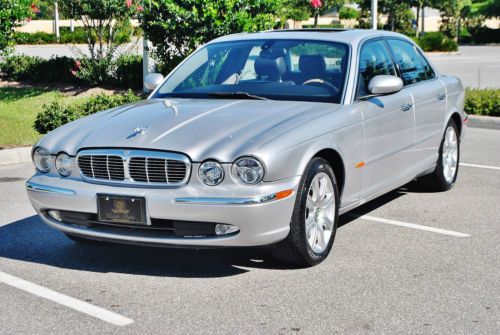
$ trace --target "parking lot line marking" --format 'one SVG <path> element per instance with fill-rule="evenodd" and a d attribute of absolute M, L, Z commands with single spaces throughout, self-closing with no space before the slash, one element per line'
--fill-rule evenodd
<path fill-rule="evenodd" d="M 500 170 L 500 167 L 491 166 L 483 165 L 474 164 L 464 163 L 460 163 L 461 166 L 471 167 L 482 168 L 487 169 Z"/>
<path fill-rule="evenodd" d="M 46 299 L 86 314 L 117 326 L 126 326 L 132 324 L 134 321 L 118 314 L 77 299 L 73 298 L 19 278 L 0 271 L 0 282 Z"/>
<path fill-rule="evenodd" d="M 355 214 L 355 217 L 370 221 L 389 224 L 399 226 L 416 229 L 447 235 L 458 237 L 470 237 L 471 235 L 454 231 L 438 228 L 422 225 L 409 223 L 376 217 L 370 216 L 369 215 L 357 216 Z"/>

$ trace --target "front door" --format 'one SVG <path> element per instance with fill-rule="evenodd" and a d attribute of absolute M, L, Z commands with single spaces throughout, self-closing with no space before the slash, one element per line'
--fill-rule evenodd
<path fill-rule="evenodd" d="M 390 95 L 375 97 L 365 100 L 360 98 L 369 94 L 367 87 L 370 79 L 377 75 L 397 75 L 396 69 L 389 52 L 383 40 L 379 39 L 366 42 L 362 47 L 359 62 L 359 70 L 357 98 L 356 103 L 362 113 L 364 121 L 364 156 L 362 198 L 389 190 L 406 178 L 411 167 L 408 161 L 414 140 L 414 113 L 412 96 L 409 92 L 404 90 Z"/>

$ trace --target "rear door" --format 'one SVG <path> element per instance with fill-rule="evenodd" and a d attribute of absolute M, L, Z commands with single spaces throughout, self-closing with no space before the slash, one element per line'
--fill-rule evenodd
<path fill-rule="evenodd" d="M 368 40 L 362 45 L 359 60 L 358 85 L 355 104 L 361 110 L 364 121 L 364 140 L 365 160 L 363 169 L 362 198 L 393 188 L 403 179 L 407 178 L 409 152 L 412 148 L 414 139 L 413 135 L 414 119 L 411 94 L 403 90 L 393 94 L 363 99 L 369 93 L 367 89 L 369 81 L 376 75 L 397 75 L 397 71 L 385 42 L 381 39 Z"/>
<path fill-rule="evenodd" d="M 436 162 L 438 149 L 440 144 L 446 109 L 446 92 L 443 83 L 439 80 L 428 62 L 414 45 L 410 42 L 405 40 L 388 38 L 387 42 L 391 50 L 404 84 L 403 90 L 411 94 L 414 102 L 415 116 L 415 143 L 411 158 L 413 162 L 413 172 L 417 173 L 427 168 L 431 165 Z"/>

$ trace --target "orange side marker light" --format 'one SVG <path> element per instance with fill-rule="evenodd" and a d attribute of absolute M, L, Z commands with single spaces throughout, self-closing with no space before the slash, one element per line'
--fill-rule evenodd
<path fill-rule="evenodd" d="M 289 196 L 293 193 L 293 190 L 291 189 L 287 190 L 286 190 L 278 192 L 276 194 L 275 200 L 283 199 Z"/>
<path fill-rule="evenodd" d="M 364 162 L 360 162 L 356 164 L 355 167 L 356 168 L 360 168 L 366 165 L 366 163 Z"/>

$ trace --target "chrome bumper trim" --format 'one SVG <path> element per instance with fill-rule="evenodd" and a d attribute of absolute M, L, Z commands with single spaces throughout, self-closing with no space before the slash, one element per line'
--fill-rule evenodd
<path fill-rule="evenodd" d="M 44 185 L 39 184 L 31 182 L 28 180 L 26 183 L 26 189 L 30 191 L 48 193 L 63 195 L 68 196 L 73 196 L 77 193 L 73 190 L 62 188 Z"/>
<path fill-rule="evenodd" d="M 275 193 L 270 195 L 258 197 L 250 198 L 234 198 L 212 197 L 186 197 L 176 198 L 175 201 L 177 203 L 186 204 L 209 205 L 249 205 L 260 204 L 270 202 L 277 199 L 277 194 Z"/>

